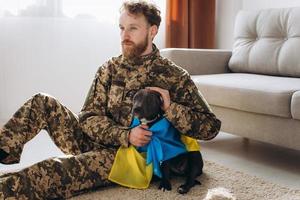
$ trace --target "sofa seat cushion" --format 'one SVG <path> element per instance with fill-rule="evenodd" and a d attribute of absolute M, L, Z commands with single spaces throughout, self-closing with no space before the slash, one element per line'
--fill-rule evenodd
<path fill-rule="evenodd" d="M 291 118 L 293 112 L 293 116 L 299 119 L 300 111 L 295 111 L 291 112 L 292 109 L 300 108 L 300 93 L 294 96 L 295 100 L 292 102 L 292 97 L 295 92 L 299 90 L 300 91 L 300 78 L 282 77 L 241 73 L 227 73 L 225 74 L 199 75 L 192 76 L 192 78 L 199 89 L 210 105 L 220 106 L 250 112 L 284 117 Z"/>

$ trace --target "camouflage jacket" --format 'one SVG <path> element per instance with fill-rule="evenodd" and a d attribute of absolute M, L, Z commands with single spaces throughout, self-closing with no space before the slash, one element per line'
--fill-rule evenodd
<path fill-rule="evenodd" d="M 133 118 L 131 113 L 132 103 L 132 98 L 136 91 L 147 86 L 154 86 L 169 90 L 171 101 L 171 105 L 165 113 L 165 116 L 173 125 L 181 133 L 196 139 L 205 140 L 209 140 L 215 137 L 219 131 L 221 123 L 212 112 L 207 103 L 197 88 L 186 70 L 178 66 L 166 58 L 160 56 L 158 49 L 153 44 L 154 48 L 152 53 L 135 60 L 129 60 L 122 56 L 112 58 L 104 64 L 98 69 L 79 116 L 79 123 L 82 131 L 89 135 L 92 140 L 97 143 L 110 146 L 128 146 L 128 135 L 130 131 L 129 127 Z"/>

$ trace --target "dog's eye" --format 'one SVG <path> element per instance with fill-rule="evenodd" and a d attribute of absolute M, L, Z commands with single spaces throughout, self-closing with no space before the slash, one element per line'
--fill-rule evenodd
<path fill-rule="evenodd" d="M 133 109 L 133 113 L 137 113 L 137 114 L 142 112 L 143 109 L 140 107 L 134 107 Z"/>
<path fill-rule="evenodd" d="M 133 98 L 133 97 L 138 90 L 134 89 L 131 90 L 130 90 L 125 94 L 125 98 Z"/>

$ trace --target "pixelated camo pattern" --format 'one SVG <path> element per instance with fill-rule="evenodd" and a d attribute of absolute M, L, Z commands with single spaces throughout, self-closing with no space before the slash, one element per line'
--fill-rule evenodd
<path fill-rule="evenodd" d="M 160 56 L 158 49 L 154 46 L 154 50 L 151 54 L 135 60 L 128 60 L 121 56 L 113 58 L 100 67 L 97 72 L 82 109 L 78 117 L 53 97 L 45 94 L 37 94 L 27 101 L 0 130 L 0 147 L 10 155 L 3 161 L 8 164 L 19 162 L 24 144 L 31 139 L 43 129 L 47 131 L 54 142 L 67 156 L 59 158 L 53 158 L 42 161 L 18 172 L 7 174 L 0 176 L 0 199 L 62 199 L 71 197 L 87 190 L 112 184 L 107 178 L 114 160 L 115 154 L 120 145 L 128 146 L 129 127 L 132 119 L 131 111 L 132 103 L 132 98 L 139 89 L 149 86 L 154 86 L 169 90 L 171 99 L 171 105 L 164 115 L 180 132 L 196 139 L 209 140 L 216 136 L 222 123 L 217 119 L 185 70 L 177 66 L 169 60 Z"/>

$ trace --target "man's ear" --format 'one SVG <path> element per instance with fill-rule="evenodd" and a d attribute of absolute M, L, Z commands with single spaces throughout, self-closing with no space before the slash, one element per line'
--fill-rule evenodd
<path fill-rule="evenodd" d="M 153 40 L 156 35 L 157 35 L 158 31 L 158 27 L 156 25 L 152 25 L 150 28 L 150 36 L 152 40 Z"/>

